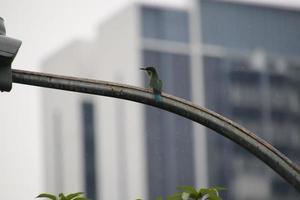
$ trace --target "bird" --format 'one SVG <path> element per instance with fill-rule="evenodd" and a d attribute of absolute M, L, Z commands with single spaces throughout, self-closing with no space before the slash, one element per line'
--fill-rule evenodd
<path fill-rule="evenodd" d="M 156 102 L 162 101 L 162 98 L 161 93 L 163 84 L 161 79 L 159 79 L 158 73 L 154 67 L 146 67 L 144 68 L 139 68 L 142 70 L 146 71 L 149 78 L 150 78 L 150 82 L 149 87 L 153 89 L 154 97 Z"/>

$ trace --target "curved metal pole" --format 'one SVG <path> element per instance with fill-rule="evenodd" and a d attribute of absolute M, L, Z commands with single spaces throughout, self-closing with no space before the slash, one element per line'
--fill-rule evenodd
<path fill-rule="evenodd" d="M 180 98 L 169 95 L 165 93 L 162 94 L 163 100 L 162 102 L 156 102 L 151 91 L 146 89 L 120 84 L 109 82 L 54 75 L 49 74 L 17 70 L 13 70 L 13 82 L 43 87 L 97 95 L 113 97 L 137 102 L 153 106 L 182 116 L 207 127 L 228 138 L 246 149 L 268 165 L 295 188 L 300 193 L 300 168 L 279 151 L 262 139 L 243 127 L 224 117 L 212 111 L 195 105 L 190 102 Z"/>

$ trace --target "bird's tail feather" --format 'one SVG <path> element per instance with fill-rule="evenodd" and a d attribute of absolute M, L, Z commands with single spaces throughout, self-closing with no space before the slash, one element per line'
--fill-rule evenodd
<path fill-rule="evenodd" d="M 159 102 L 162 101 L 162 96 L 159 94 L 154 94 L 155 101 Z"/>

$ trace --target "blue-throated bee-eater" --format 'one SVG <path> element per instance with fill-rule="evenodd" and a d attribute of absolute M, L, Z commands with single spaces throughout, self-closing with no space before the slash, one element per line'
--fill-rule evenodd
<path fill-rule="evenodd" d="M 153 67 L 147 67 L 145 68 L 139 68 L 142 70 L 146 71 L 149 78 L 150 78 L 150 82 L 149 86 L 153 89 L 154 96 L 156 101 L 161 101 L 162 99 L 161 95 L 162 87 L 163 85 L 162 80 L 159 79 L 158 74 L 155 68 Z"/>

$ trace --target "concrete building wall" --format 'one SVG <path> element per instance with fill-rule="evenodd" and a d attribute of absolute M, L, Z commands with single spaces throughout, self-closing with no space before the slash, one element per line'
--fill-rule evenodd
<path fill-rule="evenodd" d="M 168 9 L 156 8 L 146 12 L 150 15 L 149 26 L 143 27 L 143 5 L 135 4 L 126 8 L 99 26 L 96 37 L 90 41 L 76 41 L 59 51 L 45 62 L 45 71 L 62 74 L 112 81 L 140 86 L 145 85 L 145 77 L 138 68 L 144 64 L 153 63 L 157 64 L 163 78 L 166 82 L 164 90 L 176 95 L 185 95 L 201 106 L 207 106 L 239 122 L 257 133 L 263 132 L 272 142 L 274 137 L 280 147 L 290 153 L 290 149 L 284 147 L 281 137 L 273 136 L 269 123 L 262 123 L 271 119 L 268 100 L 264 99 L 258 112 L 263 114 L 264 119 L 259 121 L 251 120 L 245 121 L 243 117 L 234 115 L 235 107 L 249 107 L 255 100 L 249 97 L 242 106 L 235 97 L 246 96 L 253 93 L 254 86 L 266 92 L 267 96 L 273 92 L 266 85 L 276 68 L 293 64 L 291 57 L 298 53 L 296 42 L 288 46 L 298 33 L 289 30 L 286 36 L 283 30 L 277 31 L 277 24 L 290 30 L 297 23 L 298 12 L 293 11 L 254 7 L 248 10 L 249 5 L 215 1 L 196 1 L 187 9 Z M 97 194 L 99 199 L 129 199 L 149 197 L 149 172 L 151 167 L 147 155 L 151 149 L 146 139 L 151 131 L 146 129 L 147 113 L 153 113 L 150 108 L 131 102 L 102 97 L 45 90 L 43 95 L 45 116 L 45 147 L 49 188 L 55 192 L 66 191 L 79 191 L 85 188 L 85 168 L 84 145 L 82 141 L 84 129 L 82 103 L 93 104 L 95 116 L 95 136 Z M 230 189 L 224 196 L 240 199 L 247 198 L 266 199 L 276 190 L 281 189 L 286 194 L 290 192 L 288 187 L 281 187 L 282 183 L 261 163 L 256 161 L 245 152 L 217 134 L 216 138 L 210 133 L 206 136 L 204 128 L 194 124 L 192 133 L 194 154 L 195 183 L 199 187 L 223 184 Z M 252 84 L 234 84 L 230 78 L 235 72 L 232 66 L 243 69 L 243 73 L 237 76 L 245 76 L 245 81 L 256 75 Z M 163 130 L 174 130 L 173 124 L 178 118 L 161 114 L 160 119 L 164 119 L 167 124 Z M 177 25 L 185 20 L 185 14 L 193 26 L 183 25 L 176 36 Z M 185 87 L 190 80 L 191 93 L 187 94 L 176 89 Z M 189 65 L 187 70 L 180 68 L 179 58 L 183 58 L 185 65 Z M 176 155 L 167 146 L 162 152 L 169 150 L 174 158 L 168 160 L 175 163 Z M 171 132 L 164 135 L 159 134 L 156 139 L 164 137 L 173 140 Z M 173 82 L 181 73 L 187 80 Z M 255 188 L 256 194 L 248 193 L 247 187 Z M 295 127 L 292 138 L 299 138 Z M 291 95 L 299 100 L 299 93 Z M 250 17 L 257 11 L 254 21 Z M 169 170 L 176 174 L 176 167 Z M 268 33 L 273 34 L 271 38 L 266 38 Z M 176 181 L 176 176 L 167 179 Z M 252 112 L 248 112 L 244 117 L 250 116 Z M 299 66 L 299 62 L 294 62 L 295 67 Z M 189 33 L 180 31 L 188 29 Z M 273 39 L 280 41 L 274 44 Z M 174 70 L 168 70 L 174 65 Z M 280 19 L 274 21 L 273 17 Z M 251 24 L 251 30 L 247 25 Z M 284 73 L 279 76 L 285 77 Z"/>
<path fill-rule="evenodd" d="M 99 101 L 99 108 L 97 112 L 99 116 L 100 123 L 99 132 L 99 142 L 101 162 L 101 174 L 99 178 L 101 182 L 102 199 L 133 199 L 139 197 L 145 198 L 147 195 L 146 189 L 145 148 L 143 134 L 143 123 L 142 106 L 136 103 L 108 98 L 101 98 Z M 126 8 L 100 26 L 97 35 L 93 44 L 93 58 L 91 61 L 94 66 L 94 72 L 100 73 L 96 78 L 102 80 L 106 80 L 133 85 L 141 86 L 140 58 L 139 45 L 140 40 L 139 29 L 139 7 L 135 4 Z M 116 166 L 113 170 L 111 166 Z M 107 155 L 114 155 L 110 157 Z"/>
<path fill-rule="evenodd" d="M 82 169 L 83 171 L 82 160 L 81 123 L 78 123 L 80 116 L 78 108 L 78 99 L 82 98 L 83 95 L 67 92 L 48 89 L 42 90 L 43 122 L 45 128 L 43 134 L 44 134 L 46 173 L 46 188 L 56 193 L 63 191 L 67 192 L 76 191 L 82 191 L 83 185 Z M 82 54 L 87 47 L 86 42 L 75 42 L 53 56 L 54 59 L 50 58 L 44 62 L 43 66 L 45 71 L 52 73 L 77 76 L 79 75 L 78 70 L 82 67 L 81 63 L 84 63 L 84 59 L 85 55 Z M 78 174 L 78 176 L 74 176 L 74 174 Z"/>
<path fill-rule="evenodd" d="M 92 103 L 95 109 L 96 149 L 96 159 L 98 199 L 134 199 L 138 197 L 146 198 L 145 155 L 145 150 L 143 134 L 141 134 L 143 127 L 142 118 L 142 107 L 134 103 L 103 97 L 97 97 L 72 93 L 47 90 L 43 91 L 43 101 L 45 133 L 47 176 L 47 188 L 51 191 L 58 193 L 62 191 L 71 192 L 84 190 L 84 163 L 82 129 L 83 131 L 81 103 L 86 102 Z M 86 41 L 77 41 L 64 48 L 48 58 L 43 65 L 45 71 L 53 73 L 119 82 L 134 85 L 140 85 L 140 66 L 138 16 L 139 9 L 137 5 L 132 5 L 104 23 L 98 30 L 96 38 L 90 43 Z"/>

